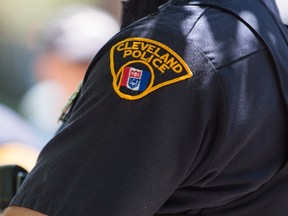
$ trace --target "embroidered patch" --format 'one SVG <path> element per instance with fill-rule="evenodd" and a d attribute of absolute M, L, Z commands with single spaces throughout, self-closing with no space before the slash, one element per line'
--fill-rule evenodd
<path fill-rule="evenodd" d="M 189 78 L 193 75 L 187 64 L 185 62 L 177 53 L 167 46 L 159 42 L 145 38 L 128 38 L 118 43 L 111 48 L 110 57 L 110 66 L 113 79 L 113 87 L 116 93 L 122 98 L 130 100 L 134 100 L 139 99 L 160 88 Z"/>

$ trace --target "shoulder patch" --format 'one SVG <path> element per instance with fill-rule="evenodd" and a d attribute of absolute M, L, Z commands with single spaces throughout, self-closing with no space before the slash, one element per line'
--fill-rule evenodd
<path fill-rule="evenodd" d="M 113 87 L 116 93 L 122 98 L 129 100 L 134 100 L 139 99 L 160 88 L 192 77 L 192 72 L 185 62 L 177 53 L 167 46 L 157 41 L 145 38 L 128 38 L 117 43 L 111 48 L 110 57 L 110 67 L 113 79 Z"/>

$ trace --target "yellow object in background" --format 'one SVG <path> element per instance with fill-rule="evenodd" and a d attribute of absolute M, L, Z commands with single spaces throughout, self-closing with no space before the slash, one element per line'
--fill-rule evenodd
<path fill-rule="evenodd" d="M 38 156 L 40 152 L 36 150 L 27 145 L 19 143 L 4 143 L 6 144 L 0 146 L 0 166 L 3 165 L 10 165 L 14 164 L 22 167 L 28 171 L 31 171 L 35 164 Z"/>

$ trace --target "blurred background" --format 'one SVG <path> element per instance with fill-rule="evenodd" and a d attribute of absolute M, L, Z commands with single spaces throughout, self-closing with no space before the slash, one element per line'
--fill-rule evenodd
<path fill-rule="evenodd" d="M 7 1 L 1 0 L 0 3 L 0 102 L 9 106 L 18 111 L 18 104 L 25 91 L 36 82 L 32 72 L 33 53 L 31 52 L 30 48 L 34 35 L 33 35 L 39 26 L 52 18 L 56 11 L 68 5 L 81 3 L 82 4 L 87 4 L 105 9 L 113 15 L 117 21 L 119 21 L 120 13 L 120 0 L 39 0 L 11 0 Z"/>
<path fill-rule="evenodd" d="M 278 5 L 280 14 L 285 24 L 288 25 L 288 1 L 286 0 L 276 0 L 276 2 Z"/>
<path fill-rule="evenodd" d="M 43 147 L 53 136 L 60 125 L 57 121 L 59 116 L 69 97 L 77 87 L 82 79 L 89 64 L 93 57 L 106 42 L 119 31 L 119 22 L 121 14 L 121 0 L 12 0 L 6 1 L 0 0 L 0 165 L 7 164 L 17 164 L 29 170 L 33 167 L 39 152 Z"/>

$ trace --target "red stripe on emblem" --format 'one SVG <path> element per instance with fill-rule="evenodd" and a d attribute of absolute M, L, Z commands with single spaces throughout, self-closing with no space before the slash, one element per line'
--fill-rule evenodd
<path fill-rule="evenodd" d="M 130 67 L 125 67 L 124 70 L 121 82 L 121 86 L 127 86 L 128 80 L 129 79 Z"/>

